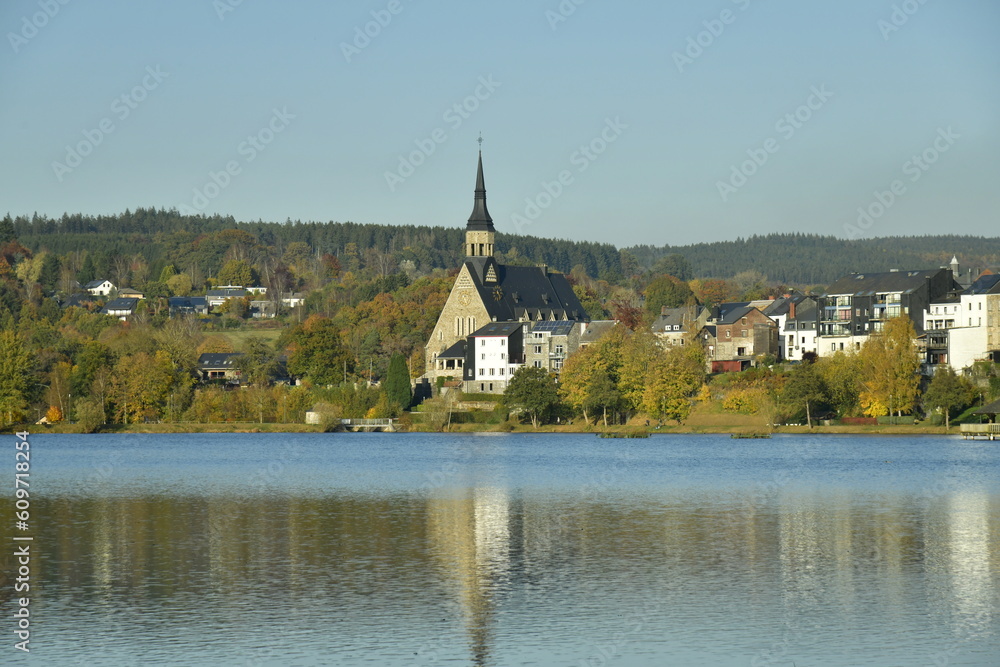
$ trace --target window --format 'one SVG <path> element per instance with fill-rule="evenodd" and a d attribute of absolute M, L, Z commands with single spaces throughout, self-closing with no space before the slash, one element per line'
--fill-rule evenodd
<path fill-rule="evenodd" d="M 538 345 L 534 346 L 534 353 L 537 354 L 541 354 L 542 352 L 542 347 L 541 345 Z"/>
<path fill-rule="evenodd" d="M 492 376 L 495 374 L 495 370 L 494 368 L 490 368 L 489 371 L 489 375 Z"/>
<path fill-rule="evenodd" d="M 541 368 L 542 366 L 542 362 L 539 360 L 535 360 L 533 363 L 535 368 Z"/>
<path fill-rule="evenodd" d="M 563 354 L 563 349 L 564 349 L 563 345 L 556 345 L 555 348 L 555 353 L 558 354 Z"/>
<path fill-rule="evenodd" d="M 561 370 L 561 369 L 563 365 L 563 360 L 561 359 L 555 359 L 553 362 L 553 366 L 554 370 Z"/>
<path fill-rule="evenodd" d="M 486 384 L 482 383 L 480 385 L 480 390 L 481 392 L 485 392 L 485 385 Z"/>
<path fill-rule="evenodd" d="M 485 353 L 481 353 L 481 360 L 485 360 L 486 356 L 486 354 Z"/>
<path fill-rule="evenodd" d="M 480 341 L 481 346 L 485 346 L 486 345 L 486 341 L 485 338 L 481 338 Z"/>
<path fill-rule="evenodd" d="M 726 329 L 726 337 L 727 339 L 731 338 L 731 330 Z"/>
<path fill-rule="evenodd" d="M 802 337 L 801 340 L 802 345 L 804 345 L 806 341 L 806 338 L 804 337 Z"/>
<path fill-rule="evenodd" d="M 506 356 L 505 353 L 501 353 L 500 355 L 500 359 L 503 360 L 505 360 Z"/>
<path fill-rule="evenodd" d="M 748 320 L 747 319 L 746 317 L 743 317 L 741 321 L 742 326 L 743 325 L 747 325 Z"/>
<path fill-rule="evenodd" d="M 506 342 L 506 339 L 501 338 L 500 342 L 501 346 L 504 346 Z"/>
<path fill-rule="evenodd" d="M 737 356 L 746 356 L 746 348 L 744 347 L 739 347 L 737 350 Z"/>
<path fill-rule="evenodd" d="M 742 329 L 740 333 L 740 336 L 745 338 L 746 336 L 747 338 L 747 331 L 746 329 Z"/>
<path fill-rule="evenodd" d="M 504 374 L 505 376 L 505 370 L 504 368 L 500 368 L 499 371 L 499 375 L 503 376 Z"/>
<path fill-rule="evenodd" d="M 482 376 L 485 374 L 485 370 L 482 368 L 480 368 L 479 371 L 479 375 Z"/>

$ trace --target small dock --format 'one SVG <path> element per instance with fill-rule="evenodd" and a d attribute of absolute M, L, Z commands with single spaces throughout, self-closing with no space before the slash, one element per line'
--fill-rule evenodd
<path fill-rule="evenodd" d="M 769 439 L 773 436 L 769 433 L 732 433 L 731 436 L 732 439 Z"/>
<path fill-rule="evenodd" d="M 363 431 L 371 431 L 396 432 L 396 426 L 398 420 L 390 418 L 382 418 L 380 419 L 341 419 L 340 422 L 341 429 L 354 432 Z"/>
<path fill-rule="evenodd" d="M 963 423 L 960 426 L 963 439 L 973 439 L 984 438 L 992 441 L 1000 438 L 1000 423 L 969 424 Z"/>
<path fill-rule="evenodd" d="M 597 434 L 599 438 L 648 438 L 650 434 L 647 432 L 602 432 Z"/>

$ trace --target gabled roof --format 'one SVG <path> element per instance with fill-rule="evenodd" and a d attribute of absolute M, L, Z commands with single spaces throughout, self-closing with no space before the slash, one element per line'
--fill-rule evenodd
<path fill-rule="evenodd" d="M 499 263 L 492 257 L 469 257 L 465 263 L 474 284 L 492 320 L 503 321 L 526 319 L 531 321 L 542 320 L 567 320 L 580 321 L 587 320 L 588 316 L 563 274 L 550 271 L 545 267 L 506 266 Z M 489 281 L 494 275 L 497 280 Z"/>
<path fill-rule="evenodd" d="M 96 298 L 88 292 L 81 293 L 76 293 L 66 297 L 60 305 L 64 308 L 67 308 L 72 306 L 81 307 L 85 307 L 85 304 L 89 303 L 93 304 Z"/>
<path fill-rule="evenodd" d="M 124 311 L 133 312 L 137 306 L 139 299 L 130 297 L 128 298 L 117 298 L 109 301 L 101 311 L 103 314 L 107 314 L 111 311 Z"/>
<path fill-rule="evenodd" d="M 685 306 L 669 309 L 662 309 L 661 313 L 653 323 L 651 327 L 654 332 L 663 331 L 671 331 L 676 326 L 685 327 L 693 321 L 698 319 L 706 309 L 700 305 L 693 306 Z"/>
<path fill-rule="evenodd" d="M 759 310 L 748 305 L 737 308 L 728 310 L 727 309 L 724 316 L 717 321 L 717 324 L 727 325 L 736 323 L 742 318 L 755 311 L 760 312 Z"/>
<path fill-rule="evenodd" d="M 463 338 L 436 356 L 439 359 L 464 359 L 466 355 L 467 343 L 467 339 Z"/>
<path fill-rule="evenodd" d="M 84 289 L 90 289 L 98 287 L 102 285 L 106 282 L 110 284 L 110 281 L 103 279 L 98 280 L 93 280 L 84 285 Z"/>
<path fill-rule="evenodd" d="M 531 329 L 532 332 L 547 332 L 551 335 L 570 335 L 575 322 L 564 320 L 558 320 L 556 321 L 539 321 L 534 324 Z"/>
<path fill-rule="evenodd" d="M 247 295 L 247 291 L 242 288 L 225 288 L 223 289 L 216 289 L 208 290 L 206 296 L 208 298 L 216 297 L 217 298 L 239 298 Z"/>
<path fill-rule="evenodd" d="M 1000 399 L 989 404 L 987 404 L 974 412 L 973 414 L 982 414 L 993 415 L 1000 414 Z"/>
<path fill-rule="evenodd" d="M 851 274 L 841 278 L 827 288 L 827 295 L 841 295 L 872 296 L 883 293 L 911 293 L 922 287 L 928 279 L 934 278 L 942 269 L 905 271 L 896 271 L 879 273 Z"/>
<path fill-rule="evenodd" d="M 581 334 L 580 344 L 588 344 L 596 342 L 612 330 L 617 323 L 617 320 L 599 320 L 595 321 L 591 321 L 587 326 L 586 330 Z"/>
<path fill-rule="evenodd" d="M 204 353 L 199 356 L 198 362 L 199 368 L 206 369 L 226 369 L 235 368 L 237 358 L 242 356 L 243 353 L 236 352 L 234 353 Z"/>
<path fill-rule="evenodd" d="M 749 302 L 733 302 L 720 304 L 715 307 L 718 312 L 716 319 L 721 321 L 725 319 L 730 311 L 731 311 L 749 306 Z"/>
<path fill-rule="evenodd" d="M 1000 274 L 993 274 L 989 275 L 984 275 L 975 280 L 969 288 L 963 292 L 963 294 L 970 295 L 995 294 L 1000 294 Z"/>
<path fill-rule="evenodd" d="M 471 334 L 472 337 L 506 337 L 518 332 L 524 326 L 524 322 L 491 322 Z"/>
<path fill-rule="evenodd" d="M 168 304 L 170 308 L 207 308 L 207 297 L 168 297 Z"/>

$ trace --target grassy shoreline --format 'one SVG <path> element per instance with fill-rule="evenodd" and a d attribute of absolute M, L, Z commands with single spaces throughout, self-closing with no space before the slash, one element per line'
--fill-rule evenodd
<path fill-rule="evenodd" d="M 959 427 L 954 425 L 946 431 L 944 426 L 918 425 L 852 425 L 816 426 L 811 429 L 806 426 L 784 426 L 772 429 L 744 424 L 703 424 L 664 425 L 659 428 L 636 424 L 608 426 L 585 426 L 581 423 L 546 425 L 535 429 L 529 424 L 514 425 L 504 423 L 497 425 L 475 424 L 453 424 L 447 431 L 437 431 L 416 425 L 399 432 L 441 433 L 446 434 L 483 432 L 492 433 L 565 433 L 586 434 L 613 433 L 718 434 L 749 433 L 873 435 L 960 435 Z M 164 434 L 215 433 L 323 433 L 320 426 L 303 424 L 245 423 L 210 423 L 202 424 L 150 423 L 148 424 L 110 425 L 102 429 L 100 433 Z M 31 434 L 81 434 L 80 428 L 74 424 L 36 425 L 19 425 L 15 430 L 26 430 Z"/>

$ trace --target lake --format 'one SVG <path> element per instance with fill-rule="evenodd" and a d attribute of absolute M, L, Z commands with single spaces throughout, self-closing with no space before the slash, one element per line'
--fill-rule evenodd
<path fill-rule="evenodd" d="M 735 440 L 723 435 L 662 435 L 632 440 L 556 434 L 196 434 L 188 435 L 31 435 L 31 654 L 16 650 L 10 586 L 4 588 L 0 663 L 52 665 L 603 665 L 886 666 L 1000 665 L 1000 442 L 966 442 L 957 437 L 777 436 L 769 440 Z M 7 484 L 0 511 L 6 535 L 15 522 L 12 484 Z M 10 579 L 17 570 L 9 537 L 0 565 Z M 9 469 L 13 478 L 13 436 L 3 436 Z"/>

